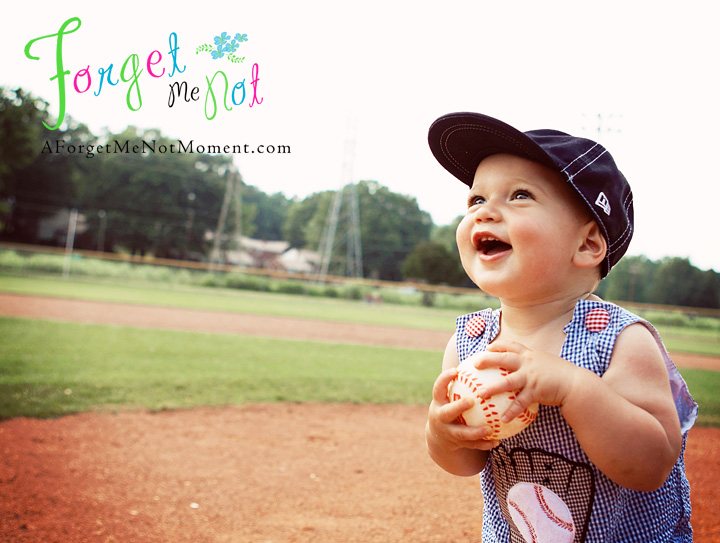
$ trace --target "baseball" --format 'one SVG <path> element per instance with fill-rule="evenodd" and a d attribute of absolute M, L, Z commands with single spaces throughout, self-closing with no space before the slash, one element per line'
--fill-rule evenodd
<path fill-rule="evenodd" d="M 492 433 L 482 439 L 489 440 L 503 439 L 515 435 L 524 429 L 536 418 L 538 410 L 538 403 L 533 404 L 511 421 L 507 423 L 501 422 L 501 417 L 505 411 L 515 399 L 515 392 L 504 392 L 487 399 L 481 398 L 478 393 L 480 388 L 496 383 L 510 373 L 506 370 L 501 368 L 489 368 L 478 370 L 472 363 L 473 357 L 458 365 L 458 374 L 448 387 L 448 399 L 452 401 L 469 397 L 475 401 L 474 405 L 458 417 L 459 422 L 468 426 L 488 426 L 492 429 Z"/>
<path fill-rule="evenodd" d="M 547 488 L 540 485 L 522 482 L 517 484 L 510 489 L 507 496 L 508 509 L 514 524 L 526 542 L 539 543 L 572 543 L 576 531 L 570 510 L 560 497 Z"/>

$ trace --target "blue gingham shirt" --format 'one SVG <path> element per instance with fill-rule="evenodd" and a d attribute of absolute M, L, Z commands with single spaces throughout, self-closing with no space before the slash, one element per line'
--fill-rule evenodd
<path fill-rule="evenodd" d="M 574 542 L 639 542 L 691 542 L 689 483 L 685 475 L 684 453 L 688 430 L 693 424 L 697 415 L 697 406 L 653 327 L 637 316 L 611 303 L 581 300 L 577 303 L 572 320 L 565 328 L 566 338 L 560 357 L 602 376 L 608 368 L 616 338 L 630 324 L 641 322 L 652 332 L 664 356 L 683 434 L 682 452 L 663 486 L 652 492 L 633 491 L 618 485 L 610 480 L 593 465 L 578 443 L 573 431 L 562 416 L 558 407 L 541 405 L 537 418 L 529 427 L 515 436 L 502 440 L 499 446 L 492 450 L 486 466 L 480 475 L 484 501 L 483 543 L 523 543 L 524 539 L 514 525 L 508 512 L 507 495 L 510 488 L 520 482 L 539 484 L 551 490 L 563 500 L 571 512 L 576 529 Z M 500 327 L 500 310 L 487 310 L 457 318 L 457 351 L 460 361 L 485 348 L 498 334 Z M 602 330 L 586 325 L 587 314 L 594 310 L 610 318 Z M 468 320 L 484 319 L 484 329 L 480 335 L 466 333 Z"/>

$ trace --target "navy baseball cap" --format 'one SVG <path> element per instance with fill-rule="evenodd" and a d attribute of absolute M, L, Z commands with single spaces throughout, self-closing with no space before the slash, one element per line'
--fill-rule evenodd
<path fill-rule="evenodd" d="M 479 113 L 462 112 L 445 115 L 437 119 L 429 129 L 428 140 L 432 153 L 441 165 L 459 180 L 471 187 L 476 170 L 481 161 L 490 155 L 503 153 L 516 155 L 542 164 L 560 173 L 578 195 L 598 224 L 608 246 L 606 257 L 602 265 L 602 277 L 606 276 L 612 268 L 626 252 L 633 234 L 633 198 L 631 188 L 608 151 L 599 144 L 591 140 L 572 136 L 559 131 L 546 129 L 522 132 L 501 121 Z"/>

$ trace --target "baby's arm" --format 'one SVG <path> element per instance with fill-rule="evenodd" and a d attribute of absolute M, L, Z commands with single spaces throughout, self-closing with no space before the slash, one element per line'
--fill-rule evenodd
<path fill-rule="evenodd" d="M 504 387 L 488 388 L 484 395 L 492 395 L 501 390 L 522 390 L 506 414 L 511 419 L 533 402 L 560 406 L 562 414 L 573 429 L 580 444 L 592 462 L 607 476 L 618 484 L 634 490 L 651 491 L 662 485 L 679 455 L 682 440 L 678 416 L 671 393 L 667 371 L 659 348 L 650 332 L 641 323 L 628 326 L 618 337 L 609 367 L 602 378 L 592 372 L 550 354 L 532 351 L 519 344 L 492 344 L 487 351 L 493 351 L 480 359 L 479 366 L 502 366 L 513 371 Z"/>
<path fill-rule="evenodd" d="M 663 357 L 655 340 L 647 328 L 641 324 L 634 324 L 625 329 L 618 337 L 609 367 L 601 379 L 588 371 L 578 375 L 576 390 L 567 397 L 562 412 L 589 457 L 607 476 L 619 484 L 632 489 L 648 491 L 656 489 L 663 484 L 680 453 L 682 440 L 679 419 L 670 388 L 669 380 Z"/>
<path fill-rule="evenodd" d="M 455 334 L 447 345 L 443 359 L 443 371 L 435 382 L 433 389 L 433 399 L 429 409 L 426 431 L 426 439 L 429 455 L 438 465 L 450 473 L 461 476 L 471 476 L 480 472 L 485 465 L 488 455 L 487 451 L 497 445 L 497 441 L 488 441 L 480 439 L 489 432 L 486 427 L 477 428 L 465 426 L 456 422 L 457 417 L 463 412 L 471 407 L 474 401 L 467 399 L 450 402 L 447 397 L 448 386 L 457 373 L 456 367 L 459 363 L 455 345 Z"/>

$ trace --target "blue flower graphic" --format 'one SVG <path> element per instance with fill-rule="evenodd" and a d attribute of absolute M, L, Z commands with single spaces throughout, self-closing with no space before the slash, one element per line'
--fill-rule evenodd
<path fill-rule="evenodd" d="M 226 32 L 223 32 L 214 37 L 214 46 L 207 43 L 198 46 L 196 50 L 196 55 L 205 52 L 210 52 L 212 59 L 216 59 L 225 58 L 233 63 L 239 63 L 244 62 L 245 57 L 239 57 L 234 54 L 238 49 L 240 44 L 248 40 L 247 34 L 236 33 L 234 38 Z"/>
<path fill-rule="evenodd" d="M 220 36 L 217 36 L 214 38 L 215 44 L 219 46 L 219 47 L 224 45 L 231 39 L 229 34 L 227 32 L 223 32 Z"/>

